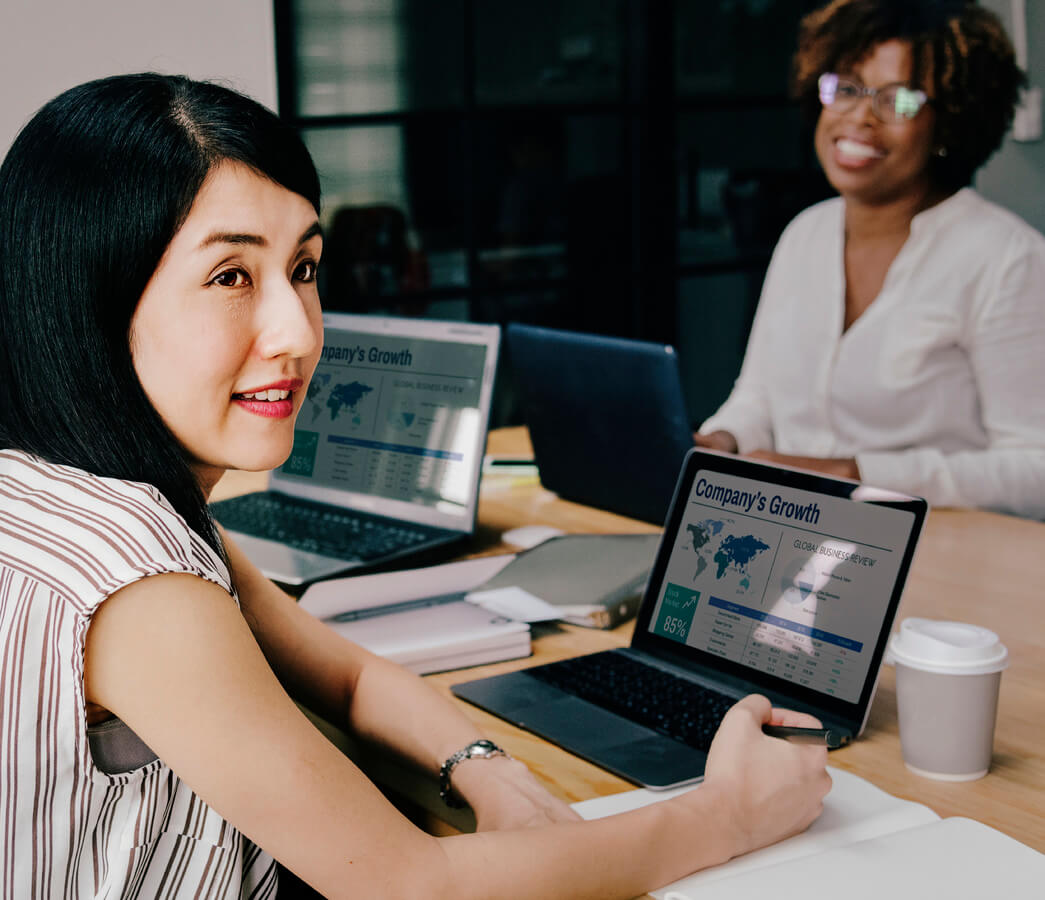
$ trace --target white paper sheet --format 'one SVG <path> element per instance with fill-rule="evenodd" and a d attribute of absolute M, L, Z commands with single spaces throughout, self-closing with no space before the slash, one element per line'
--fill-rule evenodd
<path fill-rule="evenodd" d="M 833 847 L 843 846 L 938 820 L 939 816 L 926 806 L 892 796 L 864 779 L 844 770 L 828 767 L 833 781 L 831 790 L 825 798 L 823 813 L 806 831 L 789 839 L 695 874 L 651 893 L 662 900 L 672 891 L 701 896 L 700 892 L 706 884 L 744 872 L 819 853 Z M 583 818 L 597 818 L 635 808 L 698 788 L 694 787 L 665 792 L 638 790 L 573 804 Z"/>
<path fill-rule="evenodd" d="M 517 586 L 471 592 L 465 595 L 465 600 L 484 609 L 517 621 L 530 623 L 560 619 L 563 615 L 561 608 L 552 605 Z"/>

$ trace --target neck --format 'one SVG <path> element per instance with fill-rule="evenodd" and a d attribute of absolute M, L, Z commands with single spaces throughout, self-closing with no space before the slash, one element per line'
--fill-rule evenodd
<path fill-rule="evenodd" d="M 196 464 L 192 468 L 205 498 L 209 500 L 212 490 L 225 473 L 225 469 L 218 467 L 200 465 Z"/>
<path fill-rule="evenodd" d="M 885 239 L 909 233 L 911 223 L 915 215 L 945 199 L 947 194 L 927 186 L 922 189 L 885 200 L 867 201 L 851 196 L 845 196 L 845 231 L 847 239 L 868 240 Z"/>

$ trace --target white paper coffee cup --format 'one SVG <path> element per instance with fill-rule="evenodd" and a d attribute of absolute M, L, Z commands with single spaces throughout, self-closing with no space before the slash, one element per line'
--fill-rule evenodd
<path fill-rule="evenodd" d="M 908 617 L 901 623 L 899 631 L 890 638 L 889 657 L 896 667 L 896 687 L 901 749 L 906 767 L 918 775 L 941 780 L 958 781 L 973 780 L 986 774 L 990 767 L 1001 673 L 1008 665 L 1008 652 L 993 631 L 971 624 Z"/>

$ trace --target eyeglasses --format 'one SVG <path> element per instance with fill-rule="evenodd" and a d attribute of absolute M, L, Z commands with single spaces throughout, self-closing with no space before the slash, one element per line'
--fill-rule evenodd
<path fill-rule="evenodd" d="M 832 73 L 823 73 L 818 80 L 819 98 L 823 106 L 841 114 L 851 109 L 865 96 L 870 97 L 872 113 L 883 123 L 892 124 L 909 121 L 915 117 L 929 99 L 923 90 L 913 89 L 901 83 L 892 83 L 879 88 L 870 88 Z"/>

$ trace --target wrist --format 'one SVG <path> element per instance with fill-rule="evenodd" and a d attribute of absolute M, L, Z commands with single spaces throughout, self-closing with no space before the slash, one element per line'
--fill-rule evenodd
<path fill-rule="evenodd" d="M 719 451 L 729 453 L 738 453 L 738 443 L 734 435 L 730 432 L 725 430 L 719 429 L 703 436 L 706 442 L 706 446 Z"/>
<path fill-rule="evenodd" d="M 676 798 L 684 803 L 688 799 L 699 802 L 699 806 L 689 803 L 687 811 L 690 815 L 695 815 L 697 822 L 695 834 L 703 831 L 704 839 L 703 846 L 704 858 L 701 862 L 701 867 L 719 865 L 751 849 L 741 824 L 733 790 L 728 787 L 705 781 L 695 790 Z M 709 822 L 717 823 L 713 829 L 706 829 Z"/>
<path fill-rule="evenodd" d="M 491 770 L 490 766 L 498 760 L 514 762 L 507 752 L 486 738 L 473 741 L 448 756 L 440 768 L 439 777 L 440 796 L 449 808 L 458 808 L 471 804 L 477 778 L 482 783 L 482 773 L 485 767 L 488 774 Z"/>
<path fill-rule="evenodd" d="M 509 756 L 496 756 L 486 759 L 470 759 L 462 761 L 455 769 L 452 780 L 453 796 L 463 801 L 477 814 L 484 809 L 490 808 L 502 802 L 506 794 L 515 793 L 513 786 L 530 777 L 529 769 L 522 763 Z"/>
<path fill-rule="evenodd" d="M 842 458 L 837 461 L 837 469 L 836 473 L 842 477 L 857 481 L 861 480 L 859 468 L 855 458 Z"/>

